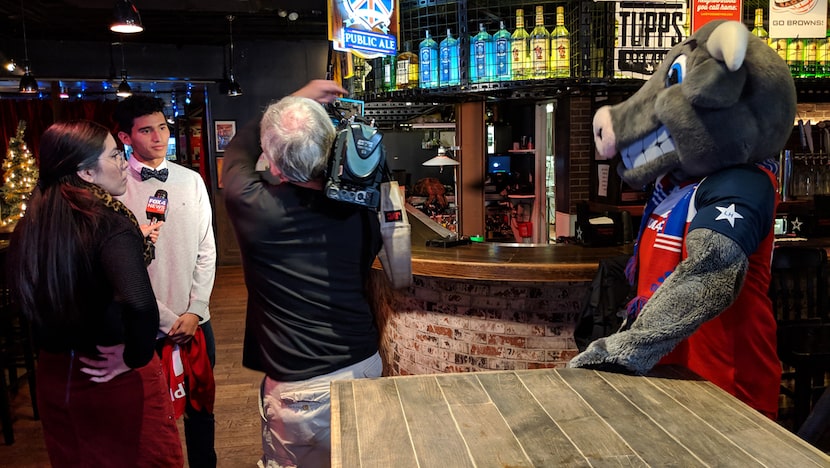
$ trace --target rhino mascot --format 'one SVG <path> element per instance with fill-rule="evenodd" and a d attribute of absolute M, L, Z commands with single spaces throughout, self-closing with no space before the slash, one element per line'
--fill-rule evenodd
<path fill-rule="evenodd" d="M 776 321 L 768 296 L 774 218 L 777 202 L 776 158 L 791 134 L 796 111 L 796 92 L 788 67 L 775 52 L 738 22 L 714 21 L 671 49 L 651 79 L 627 101 L 597 110 L 593 125 L 596 150 L 602 158 L 622 157 L 620 176 L 633 187 L 654 183 L 654 190 L 645 210 L 628 273 L 637 295 L 627 306 L 628 317 L 620 331 L 591 343 L 585 351 L 572 359 L 569 366 L 642 374 L 657 364 L 679 364 L 685 366 L 774 420 L 777 413 L 781 369 L 776 350 Z"/>

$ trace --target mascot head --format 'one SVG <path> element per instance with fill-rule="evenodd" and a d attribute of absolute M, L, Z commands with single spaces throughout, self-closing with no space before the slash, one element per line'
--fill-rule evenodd
<path fill-rule="evenodd" d="M 619 173 L 625 181 L 635 187 L 643 186 L 666 174 L 678 180 L 704 176 L 733 165 L 757 162 L 777 156 L 791 134 L 796 111 L 796 95 L 794 83 L 787 65 L 769 46 L 749 33 L 748 29 L 740 22 L 715 21 L 706 24 L 684 41 L 672 48 L 652 77 L 629 99 L 617 105 L 603 107 L 596 112 L 593 125 L 596 148 L 601 158 L 610 159 L 619 153 L 624 164 Z"/>

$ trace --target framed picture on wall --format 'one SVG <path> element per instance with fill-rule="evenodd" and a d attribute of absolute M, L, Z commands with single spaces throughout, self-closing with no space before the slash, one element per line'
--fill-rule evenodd
<path fill-rule="evenodd" d="M 216 151 L 220 153 L 225 151 L 227 146 L 236 133 L 236 121 L 230 120 L 217 120 L 214 124 L 216 143 Z"/>

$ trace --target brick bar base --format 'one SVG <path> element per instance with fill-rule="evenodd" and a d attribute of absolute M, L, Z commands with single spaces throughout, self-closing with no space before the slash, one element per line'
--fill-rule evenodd
<path fill-rule="evenodd" d="M 391 290 L 382 270 L 372 270 L 370 280 L 371 298 L 381 333 L 381 351 L 384 361 L 384 376 L 438 373 L 564 367 L 577 352 L 573 332 L 583 298 L 589 286 L 589 282 L 561 282 L 539 283 L 457 279 L 415 276 L 413 287 L 399 290 Z"/>

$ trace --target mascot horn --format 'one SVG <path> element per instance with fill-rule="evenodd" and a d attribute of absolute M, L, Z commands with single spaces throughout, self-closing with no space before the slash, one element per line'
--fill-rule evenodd
<path fill-rule="evenodd" d="M 570 362 L 569 366 L 644 374 L 657 364 L 682 364 L 773 419 L 777 413 L 781 370 L 776 351 L 776 321 L 767 295 L 777 198 L 777 158 L 791 133 L 796 111 L 796 91 L 787 64 L 740 22 L 713 21 L 670 50 L 656 72 L 635 94 L 621 104 L 600 108 L 594 117 L 594 134 L 597 153 L 603 158 L 621 157 L 620 176 L 633 187 L 654 183 L 653 195 L 646 206 L 629 269 L 629 279 L 636 288 L 636 296 L 628 305 L 626 322 L 618 333 L 596 340 Z"/>

